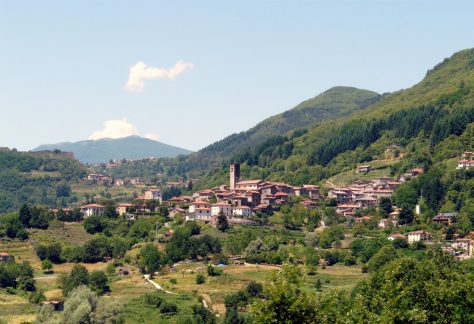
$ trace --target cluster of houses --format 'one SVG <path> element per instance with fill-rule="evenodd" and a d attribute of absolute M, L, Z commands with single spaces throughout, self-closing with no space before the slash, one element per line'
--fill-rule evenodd
<path fill-rule="evenodd" d="M 173 197 L 170 201 L 177 202 L 187 202 L 190 204 L 186 216 L 186 220 L 195 220 L 212 223 L 216 222 L 217 216 L 224 214 L 230 223 L 252 223 L 250 216 L 259 211 L 264 212 L 272 209 L 277 205 L 281 205 L 287 203 L 290 197 L 305 197 L 302 203 L 305 208 L 310 209 L 315 208 L 320 197 L 320 187 L 315 185 L 294 186 L 281 182 L 275 182 L 257 179 L 258 180 L 246 180 L 240 179 L 240 164 L 232 164 L 230 167 L 230 186 L 224 185 L 217 187 L 196 192 L 190 197 Z"/>
<path fill-rule="evenodd" d="M 117 203 L 116 210 L 119 215 L 126 216 L 129 218 L 134 219 L 135 215 L 131 213 L 132 209 L 135 213 L 150 213 L 155 212 L 155 207 L 148 203 L 152 201 L 161 204 L 163 203 L 162 191 L 159 189 L 149 189 L 141 196 L 137 197 L 137 203 Z M 81 211 L 84 215 L 84 217 L 97 216 L 103 216 L 105 212 L 106 206 L 100 204 L 94 203 L 90 203 L 92 204 L 87 204 L 80 207 Z"/>
<path fill-rule="evenodd" d="M 462 156 L 462 160 L 458 161 L 458 164 L 457 169 L 467 169 L 474 168 L 474 152 L 470 151 L 465 151 Z"/>
<path fill-rule="evenodd" d="M 122 187 L 127 184 L 134 185 L 132 186 L 143 184 L 144 180 L 140 178 L 136 177 L 137 178 L 113 178 L 109 176 L 105 175 L 92 173 L 87 176 L 87 180 L 91 182 L 101 184 L 105 186 L 111 186 Z"/>
<path fill-rule="evenodd" d="M 328 199 L 333 199 L 337 202 L 336 213 L 342 216 L 355 216 L 357 211 L 367 208 L 376 206 L 382 197 L 390 197 L 393 195 L 394 191 L 401 183 L 392 179 L 393 178 L 384 177 L 368 181 L 364 180 L 357 180 L 351 184 L 345 187 L 333 188 L 328 191 Z"/>
<path fill-rule="evenodd" d="M 145 184 L 145 179 L 137 177 L 131 178 L 114 178 L 106 175 L 100 174 L 92 173 L 87 176 L 87 180 L 91 182 L 99 184 L 110 187 L 113 186 L 118 187 L 122 187 L 126 185 L 136 186 Z M 177 180 L 179 181 L 170 181 L 163 183 L 159 181 L 156 183 L 162 185 L 165 187 L 175 187 L 180 188 L 186 186 L 190 181 L 193 185 L 200 180 L 196 179 L 190 179 L 189 182 L 185 182 L 182 177 Z"/>

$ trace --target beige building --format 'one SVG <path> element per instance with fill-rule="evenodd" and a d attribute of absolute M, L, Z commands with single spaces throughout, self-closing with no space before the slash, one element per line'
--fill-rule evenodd
<path fill-rule="evenodd" d="M 97 204 L 89 204 L 87 205 L 81 206 L 81 211 L 84 215 L 85 217 L 96 216 L 103 216 L 105 211 L 105 206 L 104 206 Z"/>
<path fill-rule="evenodd" d="M 144 199 L 147 200 L 159 200 L 160 204 L 162 203 L 162 191 L 159 189 L 151 189 L 144 192 Z"/>

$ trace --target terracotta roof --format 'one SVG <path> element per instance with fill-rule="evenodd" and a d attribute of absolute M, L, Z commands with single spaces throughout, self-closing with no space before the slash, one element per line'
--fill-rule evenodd
<path fill-rule="evenodd" d="M 206 205 L 210 205 L 210 203 L 206 201 L 196 201 L 191 204 L 198 205 L 204 205 L 202 204 Z"/>
<path fill-rule="evenodd" d="M 236 184 L 238 185 L 253 184 L 257 184 L 263 182 L 263 180 L 243 180 L 245 181 L 240 181 Z"/>
<path fill-rule="evenodd" d="M 129 203 L 118 203 L 117 206 L 120 207 L 129 207 L 134 206 L 133 204 Z"/>
<path fill-rule="evenodd" d="M 393 235 L 389 235 L 389 237 L 397 238 L 401 238 L 405 239 L 406 237 L 405 235 L 399 234 L 391 234 Z"/>
<path fill-rule="evenodd" d="M 95 204 L 96 203 L 92 204 L 89 204 L 81 206 L 81 208 L 105 208 L 105 206 L 99 204 Z"/>
<path fill-rule="evenodd" d="M 413 231 L 407 234 L 414 234 L 412 235 L 421 234 L 430 234 L 430 233 L 423 230 L 416 230 L 418 231 Z"/>
<path fill-rule="evenodd" d="M 210 205 L 212 206 L 232 206 L 226 202 L 219 202 L 217 203 Z"/>

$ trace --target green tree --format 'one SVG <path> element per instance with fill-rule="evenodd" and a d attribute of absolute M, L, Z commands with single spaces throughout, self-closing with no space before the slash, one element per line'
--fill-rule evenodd
<path fill-rule="evenodd" d="M 95 311 L 94 317 L 94 323 L 101 324 L 120 324 L 124 322 L 123 317 L 123 308 L 121 304 L 117 301 L 108 299 L 100 298 L 98 304 L 98 305 Z"/>
<path fill-rule="evenodd" d="M 81 285 L 71 290 L 69 295 L 64 303 L 64 311 L 63 311 L 65 322 L 73 324 L 93 323 L 93 319 L 94 313 L 97 307 L 98 301 L 96 294 L 89 288 L 87 286 Z"/>
<path fill-rule="evenodd" d="M 388 197 L 382 197 L 379 201 L 379 206 L 382 216 L 386 216 L 391 213 L 392 207 L 392 203 L 390 198 Z"/>
<path fill-rule="evenodd" d="M 225 232 L 230 228 L 227 218 L 221 210 L 217 218 L 217 223 L 216 225 L 217 229 L 221 231 L 221 232 Z"/>
<path fill-rule="evenodd" d="M 26 227 L 28 228 L 31 217 L 31 213 L 29 208 L 28 205 L 24 204 L 25 205 L 22 205 L 19 211 L 19 219 L 22 224 Z"/>
<path fill-rule="evenodd" d="M 96 294 L 101 295 L 111 290 L 108 283 L 108 279 L 106 275 L 103 271 L 92 271 L 89 277 L 89 286 Z"/>
<path fill-rule="evenodd" d="M 369 261 L 368 263 L 368 267 L 369 271 L 373 272 L 378 270 L 390 262 L 398 258 L 399 254 L 397 249 L 391 245 L 385 245 L 376 253 L 373 256 Z"/>
<path fill-rule="evenodd" d="M 111 246 L 108 238 L 104 236 L 99 236 L 93 238 L 85 243 L 84 247 L 85 253 L 84 258 L 86 262 L 95 262 L 103 260 L 104 257 L 108 257 L 112 256 L 112 246 Z"/>
<path fill-rule="evenodd" d="M 51 272 L 53 268 L 53 264 L 52 263 L 49 259 L 44 259 L 41 264 L 42 270 L 46 273 L 47 273 Z"/>
<path fill-rule="evenodd" d="M 159 269 L 163 258 L 161 252 L 152 243 L 148 243 L 140 250 L 139 259 L 138 263 L 140 268 L 147 273 L 151 274 Z"/>
<path fill-rule="evenodd" d="M 269 283 L 264 286 L 264 291 L 265 299 L 258 299 L 251 305 L 250 312 L 253 323 L 299 323 L 303 324 L 315 323 L 317 308 L 312 298 L 302 289 L 303 281 L 303 271 L 301 267 L 288 263 L 284 263 L 281 269 L 273 273 L 270 278 Z"/>
<path fill-rule="evenodd" d="M 106 227 L 107 229 L 107 223 L 106 218 L 105 220 L 103 216 L 94 215 L 85 219 L 84 224 L 83 223 L 84 228 L 89 234 L 93 234 L 102 232 Z"/>
<path fill-rule="evenodd" d="M 87 268 L 86 268 L 82 265 L 75 264 L 73 267 L 70 274 L 65 278 L 63 284 L 62 282 L 62 287 L 64 296 L 68 296 L 69 293 L 74 289 L 82 285 L 87 286 L 89 283 L 89 274 Z"/>

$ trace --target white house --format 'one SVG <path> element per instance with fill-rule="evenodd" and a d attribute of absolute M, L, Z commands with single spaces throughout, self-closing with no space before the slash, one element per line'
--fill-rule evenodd
<path fill-rule="evenodd" d="M 406 236 L 401 234 L 392 234 L 388 236 L 388 240 L 393 241 L 397 239 L 402 239 L 406 240 Z"/>
<path fill-rule="evenodd" d="M 196 220 L 204 221 L 205 222 L 210 222 L 211 220 L 211 212 L 210 208 L 195 208 L 194 214 L 193 217 Z"/>
<path fill-rule="evenodd" d="M 415 231 L 408 233 L 408 243 L 410 244 L 421 241 L 427 241 L 431 239 L 431 235 L 430 233 L 423 230 L 417 230 L 419 231 Z"/>
<path fill-rule="evenodd" d="M 266 183 L 265 181 L 261 180 L 246 180 L 242 181 L 239 181 L 236 186 L 236 189 L 243 190 L 258 190 L 262 188 Z"/>
<path fill-rule="evenodd" d="M 206 201 L 194 201 L 189 207 L 189 213 L 193 213 L 197 210 L 195 209 L 209 209 L 210 211 L 210 203 Z"/>
<path fill-rule="evenodd" d="M 144 199 L 147 200 L 159 200 L 160 204 L 162 203 L 162 191 L 159 189 L 151 189 L 144 192 Z"/>
<path fill-rule="evenodd" d="M 104 206 L 97 204 L 89 204 L 87 205 L 81 206 L 81 212 L 86 216 L 84 217 L 97 216 L 103 216 L 105 211 L 105 206 Z"/>
<path fill-rule="evenodd" d="M 250 207 L 246 206 L 237 206 L 239 207 L 234 207 L 232 211 L 233 216 L 248 217 L 252 215 L 252 211 Z"/>
<path fill-rule="evenodd" d="M 458 166 L 457 169 L 468 169 L 474 167 L 474 160 L 467 159 L 463 159 L 458 162 Z"/>
<path fill-rule="evenodd" d="M 225 202 L 218 202 L 220 203 L 212 204 L 211 207 L 211 216 L 218 216 L 221 212 L 226 216 L 231 216 L 232 214 L 232 205 L 229 204 Z"/>

